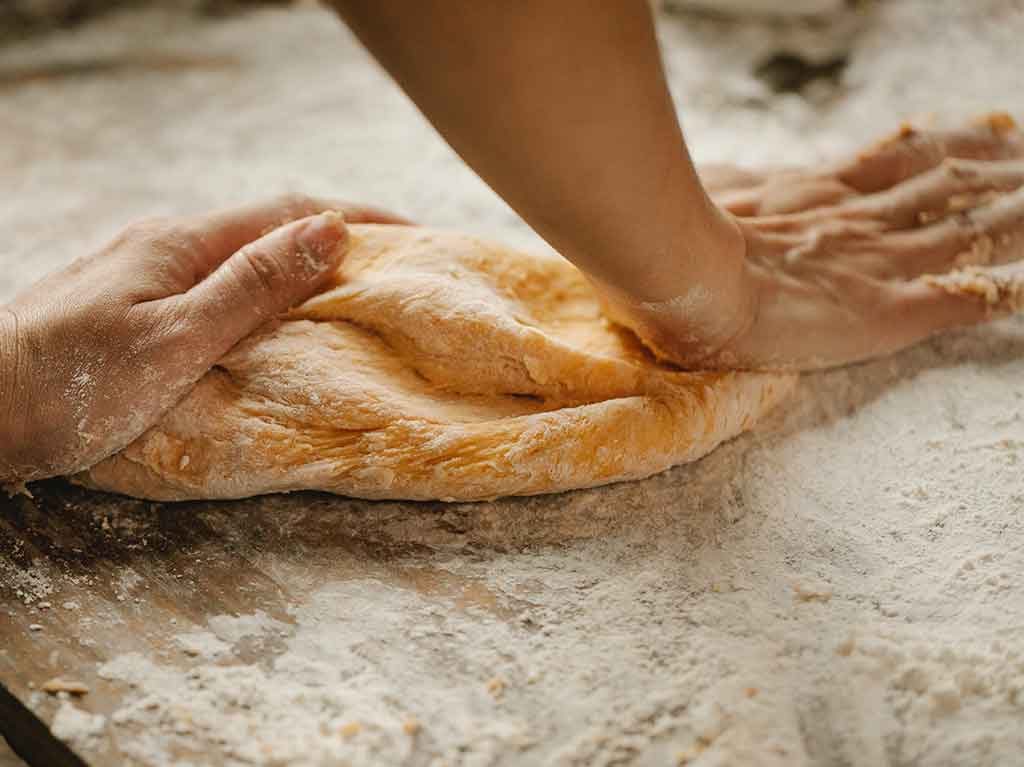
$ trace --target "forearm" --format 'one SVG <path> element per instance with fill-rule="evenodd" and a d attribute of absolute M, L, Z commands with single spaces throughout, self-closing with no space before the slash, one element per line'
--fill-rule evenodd
<path fill-rule="evenodd" d="M 598 280 L 650 300 L 664 300 L 680 293 L 680 274 L 722 281 L 742 262 L 741 238 L 728 220 L 717 211 L 704 193 L 687 151 L 665 80 L 649 9 L 645 0 L 617 0 L 610 2 L 523 0 L 480 0 L 470 3 L 428 0 L 412 5 L 394 0 L 370 3 L 357 0 L 334 0 L 340 14 L 463 158 L 551 245 Z M 708 263 L 729 253 L 730 264 Z"/>

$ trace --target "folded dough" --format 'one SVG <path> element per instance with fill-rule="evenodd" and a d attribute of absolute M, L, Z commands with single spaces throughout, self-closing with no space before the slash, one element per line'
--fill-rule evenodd
<path fill-rule="evenodd" d="M 351 249 L 331 288 L 241 342 L 156 425 L 128 447 L 75 478 L 87 486 L 155 500 L 224 499 L 311 488 L 361 498 L 469 500 L 553 492 L 645 477 L 700 456 L 749 427 L 793 388 L 794 376 L 750 373 L 685 373 L 656 362 L 629 333 L 607 323 L 589 284 L 572 265 L 553 257 L 527 255 L 465 235 L 410 227 L 364 225 L 351 227 Z"/>

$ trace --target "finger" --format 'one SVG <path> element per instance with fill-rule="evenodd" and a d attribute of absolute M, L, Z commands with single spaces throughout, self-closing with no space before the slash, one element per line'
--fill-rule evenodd
<path fill-rule="evenodd" d="M 919 130 L 905 123 L 895 135 L 888 137 L 840 164 L 835 175 L 844 183 L 863 193 L 876 192 L 891 187 L 938 165 L 947 157 L 982 160 L 1003 160 L 1024 157 L 1024 142 L 1012 118 L 1004 113 L 993 113 L 982 118 L 969 127 L 956 130 Z"/>
<path fill-rule="evenodd" d="M 183 296 L 178 310 L 188 316 L 188 324 L 208 339 L 216 359 L 235 343 L 267 321 L 313 295 L 328 282 L 342 261 L 348 240 L 348 232 L 341 214 L 328 212 L 287 224 L 244 246 L 206 278 Z"/>
<path fill-rule="evenodd" d="M 406 219 L 373 207 L 353 205 L 339 200 L 292 195 L 287 195 L 262 202 L 224 210 L 208 215 L 187 219 L 185 225 L 199 245 L 196 249 L 198 273 L 196 281 L 212 271 L 241 248 L 284 224 L 327 211 L 336 211 L 342 214 L 346 222 L 365 223 L 409 224 Z"/>
<path fill-rule="evenodd" d="M 781 166 L 774 168 L 761 168 L 754 170 L 723 163 L 711 163 L 699 166 L 698 175 L 708 195 L 716 205 L 735 216 L 742 217 L 750 217 L 758 215 L 764 197 L 763 186 L 769 178 L 777 174 L 790 174 L 794 169 Z"/>
<path fill-rule="evenodd" d="M 995 265 L 1017 260 L 1024 256 L 1024 187 L 974 209 L 959 212 L 934 224 L 913 230 L 890 233 L 884 237 L 885 247 L 892 248 L 895 256 L 894 265 L 908 277 L 945 272 L 953 268 L 971 265 Z"/>
<path fill-rule="evenodd" d="M 842 207 L 841 214 L 882 221 L 894 229 L 911 228 L 935 221 L 947 215 L 976 207 L 994 193 L 1014 191 L 1024 185 L 1024 161 L 996 162 L 947 158 L 934 168 L 889 189 L 852 200 Z"/>
<path fill-rule="evenodd" d="M 824 208 L 830 208 L 855 195 L 855 191 L 847 185 L 834 179 L 824 178 L 807 178 L 790 181 L 783 179 L 765 185 L 761 190 L 762 200 L 756 212 L 757 216 L 768 216 L 806 213 L 811 214 Z"/>
<path fill-rule="evenodd" d="M 709 196 L 717 206 L 736 217 L 749 218 L 758 215 L 763 195 L 757 187 L 746 189 L 729 189 L 714 191 L 709 191 Z"/>
<path fill-rule="evenodd" d="M 1024 311 L 1024 264 L 1014 263 L 995 267 L 969 267 L 952 273 L 936 276 L 927 276 L 894 286 L 894 298 L 886 324 L 895 330 L 894 345 L 898 347 L 906 346 L 943 331 L 977 324 Z"/>
<path fill-rule="evenodd" d="M 344 216 L 346 223 L 353 224 L 383 224 L 413 226 L 416 222 L 397 214 L 374 206 L 354 205 L 346 205 L 342 208 L 337 208 Z"/>
<path fill-rule="evenodd" d="M 751 188 L 763 183 L 768 173 L 765 169 L 756 171 L 725 163 L 709 163 L 698 166 L 698 175 L 706 191 L 711 195 L 722 192 L 733 191 Z"/>
<path fill-rule="evenodd" d="M 729 163 L 702 163 L 697 167 L 698 175 L 707 190 L 748 188 L 763 182 L 770 171 L 765 168 L 756 170 Z"/>

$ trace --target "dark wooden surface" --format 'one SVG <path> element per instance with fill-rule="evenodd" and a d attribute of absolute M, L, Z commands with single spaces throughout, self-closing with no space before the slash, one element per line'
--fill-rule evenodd
<path fill-rule="evenodd" d="M 643 516 L 646 482 L 561 495 L 473 504 L 368 502 L 309 492 L 233 502 L 154 503 L 85 490 L 60 479 L 31 485 L 33 497 L 0 498 L 0 633 L 5 639 L 0 655 L 0 680 L 44 721 L 50 723 L 61 701 L 39 689 L 56 677 L 88 684 L 90 692 L 74 701 L 77 708 L 109 717 L 106 731 L 84 754 L 91 764 L 123 764 L 116 742 L 127 733 L 109 726 L 109 718 L 132 691 L 125 685 L 100 678 L 96 670 L 109 660 L 133 651 L 187 669 L 189 661 L 174 643 L 174 635 L 217 615 L 250 615 L 260 611 L 280 623 L 294 626 L 293 608 L 322 582 L 367 575 L 441 601 L 510 618 L 497 599 L 475 583 L 431 567 L 430 556 L 440 548 L 483 553 L 615 533 L 665 521 Z M 243 647 L 234 660 L 239 663 L 261 662 L 281 650 L 274 642 Z"/>
<path fill-rule="evenodd" d="M 24 767 L 25 763 L 12 751 L 6 741 L 0 737 L 0 767 Z"/>

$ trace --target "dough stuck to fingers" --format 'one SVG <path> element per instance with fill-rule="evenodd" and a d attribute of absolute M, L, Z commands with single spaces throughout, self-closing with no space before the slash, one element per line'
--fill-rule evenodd
<path fill-rule="evenodd" d="M 988 313 L 994 316 L 1008 315 L 1024 311 L 1024 271 L 1017 263 L 1008 266 L 989 268 L 978 266 L 968 266 L 943 275 L 927 275 L 920 278 L 924 283 L 941 289 L 951 296 L 969 298 L 982 301 Z"/>
<path fill-rule="evenodd" d="M 628 334 L 605 321 L 591 286 L 575 268 L 559 259 L 516 252 L 463 235 L 402 226 L 350 225 L 351 247 L 330 288 L 240 343 L 156 425 L 124 450 L 75 477 L 86 486 L 155 500 L 222 499 L 307 489 L 373 499 L 466 500 L 556 492 L 645 477 L 699 457 L 750 427 L 794 388 L 795 375 L 763 373 L 686 373 L 658 363 Z"/>

